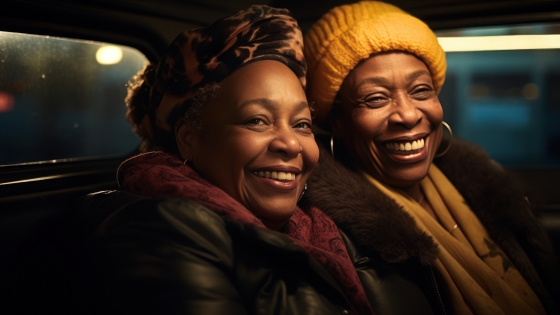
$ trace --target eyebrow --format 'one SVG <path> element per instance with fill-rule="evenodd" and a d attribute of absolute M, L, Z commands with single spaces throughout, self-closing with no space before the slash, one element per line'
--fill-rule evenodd
<path fill-rule="evenodd" d="M 427 76 L 431 77 L 431 75 L 429 71 L 422 69 L 424 70 L 419 70 L 407 75 L 406 78 L 408 81 L 412 81 L 423 75 L 429 75 Z"/>
<path fill-rule="evenodd" d="M 365 79 L 359 83 L 356 89 L 358 90 L 364 85 L 368 84 L 387 85 L 389 84 L 389 80 L 383 77 L 371 77 Z"/>
<path fill-rule="evenodd" d="M 242 103 L 240 107 L 236 110 L 236 112 L 249 105 L 253 104 L 257 104 L 262 106 L 268 110 L 270 111 L 274 111 L 278 109 L 281 105 L 276 102 L 266 98 L 256 98 L 258 99 L 254 99 L 248 100 Z M 295 109 L 296 113 L 310 107 L 308 103 L 304 101 L 298 103 L 296 108 Z"/>
<path fill-rule="evenodd" d="M 357 89 L 360 89 L 363 85 L 368 84 L 387 85 L 389 84 L 389 80 L 387 78 L 383 77 L 371 77 L 365 79 L 358 84 Z M 407 82 L 408 81 L 412 81 L 423 75 L 427 75 L 431 77 L 431 75 L 429 71 L 422 69 L 406 75 Z"/>

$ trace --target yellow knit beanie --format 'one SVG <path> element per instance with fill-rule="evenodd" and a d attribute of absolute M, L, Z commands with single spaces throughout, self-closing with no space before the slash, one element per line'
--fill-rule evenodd
<path fill-rule="evenodd" d="M 445 79 L 446 63 L 445 54 L 435 35 L 425 23 L 394 6 L 383 2 L 375 1 L 362 1 L 354 4 L 344 5 L 332 9 L 313 25 L 304 37 L 304 53 L 308 64 L 307 81 L 307 95 L 310 102 L 315 102 L 315 113 L 317 122 L 324 123 L 342 83 L 350 71 L 361 61 L 376 53 L 391 51 L 403 51 L 411 53 L 423 60 L 431 73 L 435 89 L 438 93 Z"/>

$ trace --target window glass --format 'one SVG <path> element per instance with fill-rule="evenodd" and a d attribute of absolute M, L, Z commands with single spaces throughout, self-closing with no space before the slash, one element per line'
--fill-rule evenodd
<path fill-rule="evenodd" d="M 126 83 L 148 62 L 143 54 L 132 48 L 95 42 L 4 32 L 0 32 L 0 165 L 48 160 L 97 156 L 121 156 L 134 151 L 139 142 L 125 119 L 126 108 L 124 104 L 126 93 Z"/>
<path fill-rule="evenodd" d="M 440 42 L 446 53 L 448 65 L 446 81 L 440 94 L 440 100 L 444 109 L 444 118 L 451 126 L 455 135 L 483 146 L 492 158 L 505 165 L 529 167 L 550 166 L 560 166 L 560 34 L 560 24 L 539 24 L 534 25 L 491 27 L 436 32 Z"/>

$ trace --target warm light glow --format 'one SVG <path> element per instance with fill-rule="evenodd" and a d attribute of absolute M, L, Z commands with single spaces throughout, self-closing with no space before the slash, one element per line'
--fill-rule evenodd
<path fill-rule="evenodd" d="M 10 94 L 4 92 L 0 92 L 0 113 L 7 112 L 11 111 L 13 109 L 14 105 L 14 97 Z"/>
<path fill-rule="evenodd" d="M 98 49 L 96 55 L 96 59 L 99 64 L 106 65 L 116 64 L 120 62 L 122 59 L 123 54 L 122 49 L 116 46 L 108 45 L 110 46 L 103 46 Z"/>
<path fill-rule="evenodd" d="M 554 34 L 552 35 L 519 35 L 497 36 L 481 36 L 459 37 L 439 37 L 438 40 L 444 51 L 449 52 L 483 51 L 510 50 L 525 50 L 548 49 L 560 49 L 560 35 Z"/>

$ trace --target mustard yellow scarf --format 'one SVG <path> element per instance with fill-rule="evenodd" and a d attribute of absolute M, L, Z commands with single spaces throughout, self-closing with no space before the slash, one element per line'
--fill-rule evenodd
<path fill-rule="evenodd" d="M 428 174 L 421 182 L 421 187 L 427 201 L 431 206 L 437 218 L 437 221 L 418 203 L 401 190 L 390 188 L 364 173 L 371 183 L 403 207 L 405 211 L 411 215 L 422 230 L 433 238 L 440 248 L 440 253 L 435 263 L 435 267 L 444 280 L 446 289 L 451 299 L 452 314 L 517 314 L 521 315 L 538 314 L 545 314 L 544 308 L 536 295 L 502 250 L 491 239 L 483 226 L 453 185 L 433 163 Z"/>

